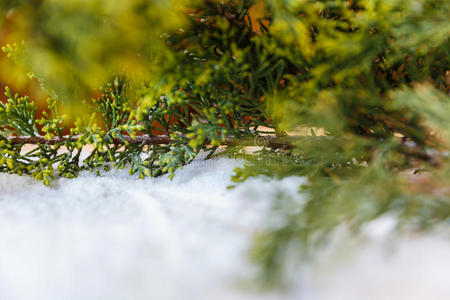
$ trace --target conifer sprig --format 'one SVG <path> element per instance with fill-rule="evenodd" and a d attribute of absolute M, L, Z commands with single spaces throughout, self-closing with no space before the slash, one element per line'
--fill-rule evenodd
<path fill-rule="evenodd" d="M 74 178 L 83 170 L 95 171 L 99 174 L 111 168 L 129 168 L 129 174 L 138 174 L 140 178 L 168 173 L 173 176 L 175 170 L 192 161 L 200 151 L 212 151 L 221 145 L 229 147 L 240 147 L 245 144 L 252 145 L 256 124 L 249 125 L 251 121 L 247 121 L 247 139 L 241 128 L 232 122 L 223 121 L 217 118 L 226 112 L 216 108 L 202 109 L 202 113 L 198 113 L 192 107 L 201 108 L 194 102 L 190 102 L 191 106 L 170 104 L 170 98 L 166 96 L 159 97 L 159 101 L 145 113 L 145 118 L 137 118 L 130 108 L 131 102 L 127 95 L 128 81 L 122 77 L 117 77 L 102 89 L 101 96 L 89 102 L 84 101 L 81 109 L 84 113 L 84 117 L 77 117 L 72 128 L 68 124 L 69 116 L 62 114 L 64 103 L 55 99 L 48 99 L 48 111 L 44 111 L 42 118 L 36 119 L 36 105 L 27 97 L 21 97 L 12 94 L 7 87 L 5 95 L 8 99 L 6 104 L 0 104 L 0 137 L 2 141 L 0 147 L 2 152 L 1 171 L 21 175 L 28 173 L 48 186 L 56 176 Z M 269 146 L 280 147 L 288 145 L 288 141 L 267 138 Z M 238 133 L 231 137 L 225 133 Z M 181 98 L 188 94 L 183 92 Z M 170 131 L 171 135 L 163 134 Z M 81 153 L 84 148 L 83 159 Z M 264 123 L 258 120 L 257 124 Z M 65 130 L 70 132 L 64 135 Z"/>

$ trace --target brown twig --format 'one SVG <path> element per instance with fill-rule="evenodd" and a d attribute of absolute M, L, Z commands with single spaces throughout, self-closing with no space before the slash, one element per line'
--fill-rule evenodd
<path fill-rule="evenodd" d="M 79 138 L 79 136 L 68 136 L 58 137 L 51 139 L 47 139 L 42 136 L 27 137 L 19 136 L 14 136 L 6 138 L 12 143 L 15 144 L 40 144 L 53 145 L 66 142 L 70 140 L 73 141 L 77 141 Z M 143 143 L 149 145 L 151 144 L 155 145 L 164 144 L 170 144 L 172 141 L 169 136 L 164 135 L 154 136 L 143 135 L 141 136 L 137 136 L 134 138 L 130 136 L 124 136 L 123 139 L 116 138 L 113 143 L 120 144 L 124 144 L 124 140 L 125 141 L 131 144 L 141 144 Z"/>
<path fill-rule="evenodd" d="M 225 141 L 223 145 L 232 146 L 264 146 L 272 148 L 291 148 L 293 140 L 283 137 L 257 136 L 259 137 L 243 138 L 228 137 Z M 53 145 L 67 142 L 68 141 L 77 141 L 80 136 L 68 136 L 58 137 L 51 139 L 47 139 L 42 136 L 27 137 L 21 136 L 12 136 L 6 138 L 13 144 L 38 144 Z M 112 142 L 115 144 L 125 144 L 125 141 L 131 144 L 159 145 L 164 144 L 170 144 L 174 141 L 167 135 L 163 135 L 153 136 L 144 135 L 135 137 L 125 136 L 121 139 L 117 138 Z M 205 143 L 209 145 L 209 142 Z"/>

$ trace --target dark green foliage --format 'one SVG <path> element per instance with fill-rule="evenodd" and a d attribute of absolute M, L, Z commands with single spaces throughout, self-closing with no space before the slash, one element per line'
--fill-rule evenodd
<path fill-rule="evenodd" d="M 275 217 L 285 219 L 287 224 L 279 228 L 271 228 L 262 236 L 252 256 L 265 267 L 266 280 L 273 282 L 280 279 L 279 268 L 290 244 L 297 243 L 304 254 L 322 242 L 339 224 L 346 224 L 357 231 L 362 225 L 387 212 L 400 218 L 400 225 L 422 229 L 443 221 L 447 222 L 450 215 L 449 136 L 450 113 L 448 92 L 449 84 L 449 36 L 450 30 L 448 2 L 430 1 L 419 2 L 415 1 L 314 1 L 291 6 L 273 2 L 273 25 L 279 24 L 280 31 L 275 30 L 266 39 L 272 44 L 279 61 L 285 61 L 284 77 L 288 83 L 285 88 L 275 90 L 269 103 L 280 128 L 299 133 L 303 127 L 312 130 L 319 128 L 325 136 L 299 140 L 294 149 L 287 152 L 271 152 L 275 156 L 299 156 L 302 163 L 289 165 L 265 164 L 263 159 L 256 159 L 245 168 L 237 171 L 235 179 L 240 180 L 260 174 L 281 177 L 293 175 L 305 175 L 309 182 L 300 189 L 306 200 L 297 213 L 293 214 L 291 209 L 275 213 Z M 286 41 L 286 30 L 291 30 L 296 37 Z M 265 151 L 260 157 L 268 156 Z"/>
<path fill-rule="evenodd" d="M 205 92 L 204 88 L 190 88 L 188 93 L 175 86 L 173 93 L 163 96 L 143 113 L 140 105 L 140 118 L 135 110 L 127 92 L 129 84 L 123 77 L 117 77 L 102 89 L 101 96 L 88 102 L 84 101 L 75 109 L 78 113 L 69 135 L 64 135 L 64 130 L 69 127 L 70 116 L 60 113 L 64 104 L 60 100 L 48 99 L 49 112 L 45 111 L 41 119 L 36 120 L 36 105 L 26 97 L 13 96 L 8 89 L 5 94 L 8 98 L 8 102 L 0 106 L 0 135 L 4 157 L 2 171 L 21 175 L 30 174 L 47 185 L 55 175 L 71 178 L 76 177 L 81 170 L 95 171 L 99 174 L 102 169 L 107 170 L 111 167 L 122 168 L 128 167 L 131 175 L 138 172 L 140 178 L 168 173 L 173 176 L 174 171 L 194 159 L 200 151 L 215 151 L 230 133 L 235 137 L 254 135 L 258 132 L 252 123 L 270 125 L 265 121 L 243 121 L 248 112 L 239 112 L 241 104 L 236 101 L 232 108 L 226 108 L 227 99 L 220 101 L 204 101 L 203 97 L 194 98 L 189 92 L 199 95 Z M 164 137 L 169 134 L 172 140 L 162 143 L 152 143 L 152 138 Z M 84 151 L 90 154 L 84 158 L 80 157 L 83 147 L 87 147 Z M 29 138 L 24 140 L 16 139 L 11 135 Z M 262 115 L 255 106 L 255 115 Z M 36 143 L 27 147 L 25 143 Z M 139 92 L 145 93 L 146 87 Z M 241 129 L 240 124 L 246 125 Z"/>
<path fill-rule="evenodd" d="M 190 162 L 203 150 L 211 157 L 221 144 L 222 155 L 242 156 L 248 159 L 247 166 L 237 169 L 233 178 L 237 182 L 261 175 L 274 177 L 303 176 L 298 199 L 291 199 L 281 194 L 275 205 L 274 218 L 285 221 L 259 235 L 252 257 L 261 264 L 267 284 L 282 280 L 284 260 L 293 246 L 298 255 L 312 253 L 338 225 L 346 224 L 356 232 L 366 223 L 386 213 L 397 216 L 401 228 L 424 229 L 437 224 L 448 225 L 450 213 L 450 104 L 449 100 L 450 64 L 449 60 L 450 6 L 448 1 L 425 0 L 295 1 L 199 1 L 182 3 L 188 8 L 159 28 L 155 14 L 141 14 L 133 8 L 144 6 L 143 12 L 158 8 L 157 1 L 131 1 L 123 7 L 109 6 L 98 0 L 92 6 L 56 5 L 51 0 L 40 8 L 82 11 L 87 20 L 98 20 L 98 7 L 106 8 L 107 24 L 117 25 L 117 31 L 106 29 L 96 21 L 86 23 L 90 30 L 80 30 L 75 19 L 67 23 L 79 29 L 80 38 L 75 40 L 64 30 L 37 26 L 43 41 L 30 40 L 28 46 L 4 48 L 10 56 L 28 65 L 50 94 L 49 111 L 41 120 L 34 120 L 35 107 L 28 99 L 8 94 L 9 102 L 0 106 L 0 171 L 21 174 L 30 174 L 48 184 L 55 175 L 74 177 L 83 169 L 98 170 L 111 167 L 126 168 L 142 177 L 170 173 Z M 117 77 L 103 88 L 101 96 L 81 105 L 77 96 L 87 94 L 86 89 L 97 80 L 104 80 L 115 68 L 128 70 L 130 81 Z M 26 154 L 22 144 L 12 142 L 10 134 L 33 137 L 45 134 L 45 139 L 65 139 L 52 145 L 38 143 Z M 66 103 L 63 99 L 77 100 L 80 112 L 74 126 L 70 127 L 69 118 L 61 113 Z M 144 70 L 136 76 L 126 68 L 130 50 L 139 54 L 130 63 L 141 62 Z M 48 50 L 51 64 L 43 72 L 36 63 Z M 156 138 L 162 135 L 170 136 L 170 143 L 150 144 L 141 138 Z M 243 145 L 254 138 L 260 150 L 249 155 Z M 130 35 L 120 40 L 127 27 L 121 20 L 132 18 Z M 91 145 L 88 158 L 80 158 L 80 149 Z M 64 127 L 71 128 L 71 135 L 63 137 Z M 95 36 L 102 42 L 100 51 L 96 47 Z M 34 21 L 45 16 L 37 12 Z M 283 142 L 269 143 L 274 137 Z M 155 25 L 146 31 L 146 23 Z"/>

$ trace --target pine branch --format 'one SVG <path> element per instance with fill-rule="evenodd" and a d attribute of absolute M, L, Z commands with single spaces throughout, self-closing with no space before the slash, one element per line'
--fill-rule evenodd
<path fill-rule="evenodd" d="M 228 137 L 223 144 L 225 146 L 254 146 L 267 147 L 276 149 L 283 148 L 293 148 L 293 142 L 299 138 L 297 137 L 282 137 L 258 136 L 257 137 L 241 138 Z M 77 141 L 80 136 L 69 136 L 57 137 L 50 139 L 48 139 L 43 136 L 25 137 L 27 136 L 11 136 L 6 139 L 13 144 L 33 144 L 50 145 L 61 144 L 70 141 Z M 123 136 L 121 140 L 118 138 L 114 139 L 114 145 L 120 145 L 125 143 L 136 145 L 166 145 L 174 142 L 169 136 L 165 135 L 151 136 L 143 135 L 134 137 L 128 136 Z M 210 145 L 211 141 L 206 141 L 205 145 Z"/>
<path fill-rule="evenodd" d="M 29 137 L 19 136 L 14 136 L 12 137 L 8 137 L 8 141 L 9 141 L 13 144 L 34 144 L 53 145 L 67 142 L 68 141 L 77 141 L 79 138 L 79 136 L 66 136 L 49 139 L 42 136 Z M 155 145 L 168 144 L 173 143 L 169 136 L 164 135 L 156 136 L 152 136 L 144 135 L 142 136 L 137 136 L 134 138 L 130 136 L 123 136 L 123 140 L 118 138 L 114 139 L 114 144 L 118 144 L 118 145 L 127 143 L 137 145 L 143 144 L 150 145 Z"/>

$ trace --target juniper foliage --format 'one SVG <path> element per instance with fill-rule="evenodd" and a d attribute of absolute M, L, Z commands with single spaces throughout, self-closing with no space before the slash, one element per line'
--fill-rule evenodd
<path fill-rule="evenodd" d="M 27 38 L 24 45 L 7 45 L 3 51 L 30 69 L 31 76 L 40 80 L 50 97 L 48 111 L 38 120 L 33 102 L 7 92 L 8 102 L 0 105 L 0 171 L 19 174 L 29 174 L 49 185 L 54 176 L 75 177 L 80 171 L 127 167 L 141 177 L 171 173 L 193 160 L 201 150 L 214 155 L 242 155 L 249 161 L 245 167 L 237 169 L 233 178 L 237 182 L 261 175 L 273 177 L 304 176 L 308 182 L 299 187 L 299 199 L 291 199 L 281 193 L 273 211 L 273 218 L 284 222 L 269 222 L 265 232 L 257 236 L 252 258 L 261 264 L 264 282 L 272 284 L 283 278 L 285 264 L 292 249 L 299 256 L 311 253 L 342 223 L 357 231 L 367 222 L 387 213 L 398 216 L 400 228 L 425 229 L 438 224 L 448 225 L 450 213 L 450 115 L 449 94 L 450 72 L 449 60 L 450 6 L 449 1 L 431 0 L 276 1 L 182 1 L 177 3 L 137 0 L 115 5 L 103 0 L 62 2 L 48 1 L 25 1 L 15 9 L 16 18 L 31 16 L 19 30 Z M 10 136 L 45 137 L 46 142 L 37 143 L 30 150 Z M 92 97 L 92 87 L 110 77 L 115 72 L 128 74 L 128 80 L 118 75 L 105 85 L 98 97 Z M 262 150 L 246 153 L 245 141 L 256 139 Z M 70 101 L 77 105 L 78 118 L 73 118 L 65 107 Z M 81 158 L 81 148 L 91 144 L 88 157 Z M 70 128 L 70 135 L 64 136 L 65 128 Z M 214 154 L 220 145 L 223 152 Z"/>

